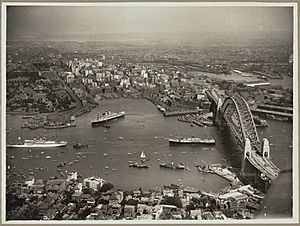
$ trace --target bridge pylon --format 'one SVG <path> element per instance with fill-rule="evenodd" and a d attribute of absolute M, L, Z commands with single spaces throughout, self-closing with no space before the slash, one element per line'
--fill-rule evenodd
<path fill-rule="evenodd" d="M 261 141 L 263 141 L 262 143 L 262 147 L 261 151 L 262 149 L 262 154 L 263 158 L 268 158 L 269 160 L 270 156 L 270 147 L 268 139 L 265 138 Z"/>
<path fill-rule="evenodd" d="M 241 172 L 242 176 L 250 176 L 253 174 L 249 172 L 249 164 L 247 160 L 247 158 L 250 158 L 252 153 L 250 152 L 252 152 L 251 143 L 249 138 L 246 138 L 244 149 L 244 151 L 242 163 L 242 167 Z"/>
<path fill-rule="evenodd" d="M 214 118 L 214 121 L 215 125 L 220 125 L 222 117 L 221 107 L 222 105 L 222 101 L 220 97 L 217 102 L 216 110 Z"/>

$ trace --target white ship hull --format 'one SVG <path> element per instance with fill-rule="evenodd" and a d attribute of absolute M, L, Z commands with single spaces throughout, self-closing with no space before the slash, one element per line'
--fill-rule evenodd
<path fill-rule="evenodd" d="M 94 126 L 99 125 L 97 124 L 101 124 L 108 121 L 122 117 L 126 116 L 125 115 L 125 112 L 120 112 L 118 113 L 114 113 L 108 116 L 106 116 L 102 118 L 95 120 L 91 121 L 91 125 Z"/>
<path fill-rule="evenodd" d="M 45 148 L 58 147 L 62 147 L 67 145 L 67 142 L 62 142 L 60 143 L 43 144 L 33 144 L 35 143 L 31 144 L 8 144 L 7 147 L 14 148 Z"/>
<path fill-rule="evenodd" d="M 169 143 L 172 144 L 215 144 L 215 140 L 211 139 L 169 139 Z"/>

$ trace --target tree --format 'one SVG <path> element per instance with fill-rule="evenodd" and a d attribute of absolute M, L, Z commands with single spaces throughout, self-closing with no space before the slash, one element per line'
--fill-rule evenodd
<path fill-rule="evenodd" d="M 179 197 L 168 197 L 168 196 L 164 198 L 163 203 L 169 205 L 173 205 L 179 208 L 182 208 L 182 203 Z"/>
<path fill-rule="evenodd" d="M 110 183 L 106 183 L 104 184 L 103 185 L 100 189 L 97 190 L 100 192 L 106 192 L 114 188 L 114 185 Z"/>
<path fill-rule="evenodd" d="M 93 189 L 89 188 L 83 188 L 82 191 L 83 194 L 93 194 L 94 190 L 93 192 Z"/>

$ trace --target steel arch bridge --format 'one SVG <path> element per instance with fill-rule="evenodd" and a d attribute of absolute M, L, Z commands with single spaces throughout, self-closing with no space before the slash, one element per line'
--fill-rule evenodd
<path fill-rule="evenodd" d="M 273 163 L 270 159 L 270 154 L 269 143 L 267 139 L 263 139 L 262 144 L 261 144 L 256 128 L 251 111 L 247 103 L 243 98 L 236 96 L 232 96 L 225 99 L 219 109 L 217 109 L 219 118 L 220 124 L 225 120 L 227 125 L 235 137 L 237 141 L 238 145 L 244 149 L 244 155 L 243 162 L 247 161 L 249 163 L 260 172 L 260 177 L 265 181 L 269 181 L 271 182 L 275 180 L 279 172 L 279 168 L 273 164 Z"/>

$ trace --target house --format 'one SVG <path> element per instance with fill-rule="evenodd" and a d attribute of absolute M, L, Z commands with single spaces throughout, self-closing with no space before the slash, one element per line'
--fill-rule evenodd
<path fill-rule="evenodd" d="M 34 184 L 35 180 L 35 178 L 31 176 L 27 178 L 24 183 L 25 183 L 25 184 L 28 188 L 32 186 Z"/>
<path fill-rule="evenodd" d="M 115 193 L 114 193 L 110 196 L 109 201 L 109 205 L 114 205 L 118 204 L 118 199 Z"/>
<path fill-rule="evenodd" d="M 137 216 L 137 220 L 152 220 L 153 219 L 152 214 L 143 214 L 139 216 Z"/>
<path fill-rule="evenodd" d="M 150 204 L 154 203 L 153 202 L 153 198 L 145 197 L 141 197 L 140 200 L 141 203 Z"/>
<path fill-rule="evenodd" d="M 215 218 L 215 219 L 224 220 L 228 218 L 223 214 L 223 212 L 222 211 L 214 211 L 213 214 Z"/>
<path fill-rule="evenodd" d="M 131 219 L 135 218 L 135 206 L 133 205 L 125 205 L 124 210 L 124 217 L 127 219 Z"/>
<path fill-rule="evenodd" d="M 181 212 L 177 210 L 171 212 L 172 217 L 170 218 L 177 220 L 181 220 L 182 218 Z"/>
<path fill-rule="evenodd" d="M 93 197 L 89 194 L 82 194 L 80 197 L 82 201 L 88 202 L 87 201 L 89 200 L 91 200 L 89 199 Z"/>
<path fill-rule="evenodd" d="M 202 218 L 206 220 L 214 220 L 215 219 L 212 213 L 207 211 L 208 212 L 204 212 L 202 215 Z"/>
<path fill-rule="evenodd" d="M 138 204 L 137 207 L 137 215 L 142 215 L 145 209 L 146 209 L 146 205 L 144 204 Z"/>
<path fill-rule="evenodd" d="M 77 201 L 81 200 L 81 195 L 84 193 L 80 192 L 75 192 L 72 196 L 72 201 Z"/>
<path fill-rule="evenodd" d="M 90 197 L 86 199 L 87 204 L 90 205 L 94 205 L 95 203 L 95 198 L 94 197 Z"/>
<path fill-rule="evenodd" d="M 98 214 L 96 213 L 90 213 L 86 218 L 86 220 L 96 220 L 98 218 Z"/>
<path fill-rule="evenodd" d="M 98 216 L 106 216 L 108 212 L 108 205 L 100 204 L 95 208 L 95 210 L 98 214 Z"/>
<path fill-rule="evenodd" d="M 66 76 L 66 81 L 68 84 L 71 83 L 75 81 L 75 76 L 71 73 Z"/>
<path fill-rule="evenodd" d="M 163 195 L 166 196 L 170 197 L 174 197 L 174 193 L 172 189 L 164 189 L 163 191 Z"/>
<path fill-rule="evenodd" d="M 37 179 L 31 187 L 31 191 L 32 189 L 33 193 L 38 194 L 42 194 L 44 190 L 44 183 L 42 179 Z"/>
<path fill-rule="evenodd" d="M 140 196 L 141 195 L 141 191 L 139 190 L 134 190 L 133 192 L 133 196 L 136 197 Z"/>
<path fill-rule="evenodd" d="M 39 214 L 43 216 L 46 215 L 47 210 L 51 208 L 51 205 L 50 204 L 46 202 L 42 202 L 38 207 L 38 210 Z"/>
<path fill-rule="evenodd" d="M 83 187 L 82 183 L 77 183 L 74 187 L 74 192 L 77 193 L 81 193 L 82 191 L 82 187 Z"/>
<path fill-rule="evenodd" d="M 49 192 L 62 192 L 66 190 L 66 181 L 63 179 L 50 179 L 52 180 L 48 180 L 45 186 L 46 191 Z"/>
<path fill-rule="evenodd" d="M 103 205 L 104 204 L 98 204 L 95 208 L 95 210 L 96 212 L 101 210 L 101 209 Z"/>
<path fill-rule="evenodd" d="M 190 217 L 193 219 L 201 220 L 202 218 L 201 213 L 202 215 L 202 211 L 199 209 L 194 209 L 196 210 L 191 210 L 190 213 Z"/>
<path fill-rule="evenodd" d="M 122 210 L 122 206 L 119 204 L 114 204 L 112 205 L 108 205 L 108 207 L 107 214 L 112 216 L 113 219 L 118 219 L 120 217 Z"/>
<path fill-rule="evenodd" d="M 121 203 L 122 199 L 123 201 L 124 195 L 123 191 L 120 190 L 115 192 L 116 196 L 118 199 L 118 203 Z"/>

